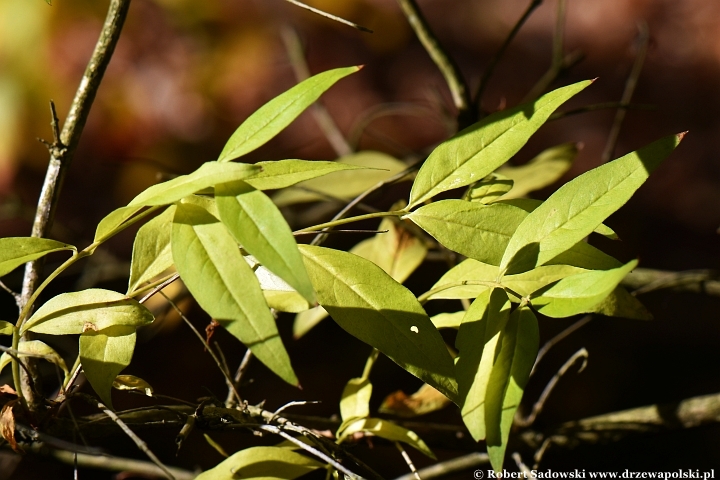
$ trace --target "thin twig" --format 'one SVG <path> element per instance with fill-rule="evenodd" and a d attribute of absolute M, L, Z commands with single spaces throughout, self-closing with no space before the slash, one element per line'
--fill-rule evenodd
<path fill-rule="evenodd" d="M 342 228 L 337 230 L 329 230 L 324 232 L 325 234 L 348 233 L 356 234 L 361 233 L 365 233 L 365 234 L 369 233 L 373 234 L 386 233 L 389 231 L 387 230 L 381 230 L 359 229 L 351 229 L 353 230 L 347 229 L 343 230 Z M 317 235 L 317 232 L 294 232 L 293 236 L 312 235 Z"/>
<path fill-rule="evenodd" d="M 149 293 L 142 297 L 139 303 L 143 304 L 150 298 L 178 279 L 180 277 L 179 273 L 175 273 L 166 280 L 161 283 L 153 288 Z"/>
<path fill-rule="evenodd" d="M 409 23 L 421 43 L 442 74 L 450 90 L 454 104 L 458 111 L 458 122 L 461 129 L 473 123 L 476 116 L 475 112 L 471 111 L 471 101 L 468 87 L 457 65 L 440 44 L 418 6 L 415 0 L 397 0 Z"/>
<path fill-rule="evenodd" d="M 495 68 L 504 54 L 506 50 L 521 28 L 536 8 L 540 6 L 543 0 L 531 0 L 527 8 L 508 34 L 503 43 L 490 60 L 481 77 L 473 101 L 473 107 L 477 110 L 480 108 L 483 95 L 487 87 L 489 81 L 494 72 Z"/>
<path fill-rule="evenodd" d="M 649 41 L 649 32 L 647 24 L 643 21 L 638 24 L 638 35 L 636 40 L 637 46 L 637 54 L 631 71 L 626 83 L 625 88 L 620 103 L 623 105 L 628 105 L 632 99 L 647 53 Z M 617 143 L 623 121 L 626 115 L 626 109 L 621 109 L 617 110 L 609 135 L 606 145 L 601 158 L 603 163 L 608 162 L 613 156 Z"/>
<path fill-rule="evenodd" d="M 10 294 L 14 298 L 17 305 L 20 310 L 21 308 L 21 302 L 22 296 L 14 291 L 8 287 L 1 280 L 0 282 L 0 288 Z"/>
<path fill-rule="evenodd" d="M 295 406 L 302 406 L 310 404 L 318 404 L 322 402 L 318 401 L 291 401 L 282 406 L 276 410 L 273 414 L 273 418 L 268 421 L 269 423 L 277 417 L 280 413 L 288 408 Z"/>
<path fill-rule="evenodd" d="M 580 367 L 578 373 L 582 372 L 586 367 L 589 354 L 585 348 L 581 348 L 571 356 L 555 374 L 548 383 L 536 403 L 535 403 L 531 412 L 527 417 L 522 418 L 518 415 L 515 420 L 515 424 L 522 427 L 527 427 L 533 424 L 538 415 L 540 414 L 547 400 L 560 379 L 570 368 L 577 360 L 582 358 L 583 362 Z"/>
<path fill-rule="evenodd" d="M 718 272 L 710 270 L 696 270 L 676 272 L 650 269 L 638 268 L 626 276 L 622 281 L 622 285 L 633 290 L 633 295 L 638 295 L 661 289 L 668 289 L 679 292 L 689 292 L 702 293 L 713 296 L 720 296 L 720 284 Z"/>
<path fill-rule="evenodd" d="M 533 368 L 531 372 L 531 377 L 534 373 L 537 366 L 545 355 L 558 343 L 574 332 L 588 323 L 593 319 L 593 315 L 586 315 L 562 331 L 543 345 L 543 346 L 538 352 Z"/>
<path fill-rule="evenodd" d="M 306 9 L 314 13 L 352 27 L 361 31 L 369 33 L 373 33 L 373 31 L 367 28 L 360 25 L 331 14 L 313 7 L 307 5 L 296 0 L 284 0 L 301 8 Z"/>
<path fill-rule="evenodd" d="M 226 407 L 230 408 L 233 404 L 234 392 L 237 388 L 239 388 L 243 378 L 249 368 L 250 362 L 253 357 L 252 351 L 248 348 L 245 353 L 241 362 L 235 374 L 233 381 L 233 389 L 229 389 L 225 402 Z"/>
<path fill-rule="evenodd" d="M 315 102 L 311 107 L 311 111 L 321 129 L 338 156 L 344 156 L 349 155 L 354 152 L 350 145 L 325 107 L 320 102 Z M 296 30 L 289 26 L 284 26 L 281 30 L 281 35 L 297 80 L 300 82 L 310 77 L 310 72 L 306 61 L 302 44 Z"/>
<path fill-rule="evenodd" d="M 418 474 L 425 480 L 430 480 L 448 475 L 452 473 L 458 472 L 476 467 L 485 464 L 489 462 L 489 456 L 485 453 L 474 452 L 469 454 L 449 460 L 437 463 L 437 464 L 418 470 Z M 411 473 L 396 478 L 395 480 L 416 480 L 416 476 Z"/>
<path fill-rule="evenodd" d="M 518 452 L 513 452 L 512 457 L 516 464 L 518 468 L 523 475 L 523 478 L 533 478 L 532 472 L 530 470 L 523 461 L 522 458 Z"/>
<path fill-rule="evenodd" d="M 411 472 L 416 480 L 422 480 L 412 460 L 399 442 L 395 442 L 395 446 L 400 452 L 403 458 L 410 469 Z"/>
<path fill-rule="evenodd" d="M 370 108 L 359 115 L 352 127 L 348 136 L 348 142 L 352 149 L 358 149 L 360 141 L 364 132 L 369 125 L 376 120 L 383 117 L 396 115 L 413 116 L 428 118 L 437 118 L 448 130 L 448 134 L 454 133 L 454 125 L 451 131 L 442 118 L 438 118 L 438 112 L 431 108 L 424 106 L 408 103 L 397 103 L 384 103 Z"/>

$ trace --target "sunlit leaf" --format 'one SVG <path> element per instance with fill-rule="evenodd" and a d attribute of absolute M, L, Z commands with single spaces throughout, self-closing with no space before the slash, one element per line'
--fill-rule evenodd
<path fill-rule="evenodd" d="M 150 384 L 141 378 L 131 375 L 117 375 L 111 386 L 117 390 L 132 391 L 138 391 L 143 393 L 147 396 L 152 397 L 154 390 Z"/>
<path fill-rule="evenodd" d="M 255 480 L 292 480 L 324 466 L 320 462 L 295 452 L 291 449 L 265 446 L 266 447 L 250 447 L 235 453 L 213 468 L 204 472 L 197 476 L 195 480 L 236 480 L 240 479 Z"/>
<path fill-rule="evenodd" d="M 638 264 L 636 259 L 619 268 L 602 271 L 590 271 L 569 276 L 546 289 L 540 290 L 534 294 L 531 303 L 537 311 L 547 316 L 557 318 L 566 317 L 581 313 L 589 313 L 614 290 L 622 280 Z"/>
<path fill-rule="evenodd" d="M 486 394 L 490 378 L 497 356 L 497 348 L 501 332 L 508 321 L 510 310 L 510 305 L 507 294 L 502 289 L 494 289 L 483 292 L 471 305 L 467 311 L 459 328 L 455 344 L 459 352 L 455 367 L 459 392 L 459 402 L 464 423 L 473 437 L 477 441 L 485 438 L 486 433 L 485 408 Z"/>
<path fill-rule="evenodd" d="M 502 278 L 501 284 L 522 296 L 526 296 L 546 286 L 563 278 L 573 275 L 588 272 L 584 269 L 567 265 L 545 265 L 523 273 L 514 275 L 508 275 Z"/>
<path fill-rule="evenodd" d="M 269 190 L 286 188 L 301 182 L 309 180 L 335 172 L 345 170 L 355 170 L 367 168 L 359 165 L 354 165 L 347 163 L 331 161 L 313 161 L 292 159 L 284 160 L 257 162 L 254 166 L 262 168 L 262 171 L 244 180 L 250 185 L 259 190 Z"/>
<path fill-rule="evenodd" d="M 328 316 L 327 311 L 322 306 L 318 306 L 306 311 L 298 313 L 295 318 L 293 325 L 293 335 L 295 339 L 299 339 L 320 322 Z"/>
<path fill-rule="evenodd" d="M 343 424 L 339 427 L 338 432 L 341 432 L 348 423 L 359 418 L 366 418 L 370 415 L 369 403 L 372 393 L 372 385 L 367 378 L 352 378 L 346 385 L 342 393 L 340 404 L 340 411 Z"/>
<path fill-rule="evenodd" d="M 139 229 L 134 240 L 129 280 L 128 295 L 132 294 L 140 286 L 165 271 L 173 265 L 171 243 L 172 221 L 176 207 L 171 206 L 162 213 L 148 222 Z"/>
<path fill-rule="evenodd" d="M 63 372 L 65 376 L 69 375 L 69 371 L 63 358 L 51 347 L 45 343 L 39 340 L 20 340 L 18 347 L 18 357 L 40 357 L 58 366 Z M 3 368 L 12 361 L 12 357 L 5 351 L 0 358 L 0 372 L 2 372 Z"/>
<path fill-rule="evenodd" d="M 431 321 L 432 321 L 436 328 L 452 328 L 457 329 L 460 325 L 465 314 L 465 311 L 457 311 L 459 312 L 445 313 L 447 312 L 441 313 L 431 317 Z"/>
<path fill-rule="evenodd" d="M 580 241 L 574 246 L 547 262 L 546 265 L 570 265 L 589 270 L 607 270 L 619 267 L 623 264 L 620 261 L 583 241 Z"/>
<path fill-rule="evenodd" d="M 135 300 L 117 292 L 101 289 L 88 289 L 78 292 L 64 293 L 52 298 L 36 311 L 22 327 L 21 332 L 30 331 L 55 335 L 64 334 L 79 334 L 89 330 L 98 331 L 117 326 L 137 327 L 151 323 L 154 319 L 152 313 L 145 307 Z"/>
<path fill-rule="evenodd" d="M 48 239 L 32 237 L 9 237 L 7 238 L 0 238 L 0 276 L 6 275 L 18 267 L 28 262 L 39 258 L 53 252 L 68 250 L 77 251 L 74 246 Z"/>
<path fill-rule="evenodd" d="M 503 175 L 496 173 L 492 173 L 487 178 L 476 184 L 470 189 L 465 198 L 470 201 L 477 202 L 484 204 L 489 204 L 506 195 L 513 187 L 513 180 Z"/>
<path fill-rule="evenodd" d="M 435 149 L 425 161 L 416 178 L 411 190 L 409 205 L 413 207 L 431 198 L 439 193 L 468 185 L 483 179 L 517 153 L 537 129 L 542 126 L 555 109 L 589 85 L 592 81 L 583 81 L 551 92 L 530 103 L 489 115 L 481 121 L 461 131 Z"/>
<path fill-rule="evenodd" d="M 380 182 L 406 169 L 408 165 L 386 154 L 372 151 L 362 151 L 339 159 L 337 163 L 366 167 L 361 170 L 348 170 L 335 172 L 323 177 L 302 182 L 289 189 L 281 191 L 272 197 L 277 206 L 284 206 L 298 203 L 325 200 L 329 197 L 346 201 L 351 199 Z"/>
<path fill-rule="evenodd" d="M 587 236 L 610 215 L 620 208 L 645 181 L 649 175 L 672 151 L 679 143 L 682 137 L 673 134 L 630 154 L 589 171 L 562 186 L 541 205 L 526 217 L 513 236 L 502 259 L 501 270 L 517 274 L 543 264 L 565 251 Z"/>
<path fill-rule="evenodd" d="M 100 242 L 104 240 L 114 233 L 128 220 L 143 209 L 143 206 L 124 206 L 113 211 L 102 219 L 98 225 L 95 233 L 94 242 Z"/>
<path fill-rule="evenodd" d="M 112 408 L 111 392 L 113 384 L 118 374 L 131 363 L 136 340 L 136 329 L 132 326 L 113 326 L 100 331 L 89 330 L 80 336 L 79 347 L 79 354 L 84 374 L 97 394 L 106 405 Z"/>
<path fill-rule="evenodd" d="M 387 396 L 379 408 L 379 412 L 383 414 L 394 415 L 405 418 L 411 418 L 427 414 L 444 408 L 452 403 L 446 396 L 427 384 L 423 384 L 418 391 L 408 397 L 401 389 Z"/>
<path fill-rule="evenodd" d="M 310 303 L 315 303 L 314 293 L 291 229 L 278 209 L 262 191 L 255 189 L 243 181 L 218 184 L 215 189 L 217 204 L 221 220 L 239 243 L 264 266 L 287 282 Z"/>
<path fill-rule="evenodd" d="M 538 190 L 553 184 L 570 168 L 579 150 L 576 143 L 566 143 L 547 149 L 524 165 L 515 167 L 511 166 L 503 166 L 496 172 L 514 181 L 514 185 L 512 189 L 504 198 L 508 199 L 522 197 L 533 191 Z"/>
<path fill-rule="evenodd" d="M 310 307 L 307 301 L 300 294 L 295 291 L 287 291 L 263 290 L 262 292 L 268 306 L 269 307 L 281 312 L 296 313 L 307 311 Z"/>
<path fill-rule="evenodd" d="M 14 331 L 14 326 L 12 323 L 5 321 L 0 321 L 0 335 L 12 335 Z"/>
<path fill-rule="evenodd" d="M 537 319 L 528 306 L 519 306 L 512 314 L 502 330 L 497 356 L 489 379 L 485 400 L 486 442 L 491 464 L 496 471 L 501 471 L 510 431 L 515 413 L 519 406 L 537 355 L 539 344 L 539 335 Z"/>
<path fill-rule="evenodd" d="M 129 206 L 146 206 L 170 204 L 204 189 L 220 183 L 241 180 L 256 173 L 260 172 L 260 168 L 253 165 L 230 163 L 206 162 L 191 174 L 179 176 L 173 179 L 153 186 L 142 192 L 131 201 Z"/>
<path fill-rule="evenodd" d="M 260 361 L 289 383 L 297 385 L 297 379 L 292 369 L 288 355 L 279 336 L 275 322 L 264 299 L 257 279 L 240 252 L 236 242 L 223 224 L 205 210 L 197 206 L 182 203 L 177 206 L 173 225 L 172 242 L 173 258 L 181 278 L 201 307 L 217 320 L 232 334 L 247 346 Z"/>
<path fill-rule="evenodd" d="M 608 316 L 640 320 L 652 320 L 653 316 L 638 299 L 629 293 L 626 289 L 621 286 L 617 286 L 606 298 L 592 309 L 592 312 Z"/>
<path fill-rule="evenodd" d="M 340 79 L 358 71 L 361 67 L 355 66 L 335 69 L 320 73 L 307 79 L 271 100 L 251 115 L 240 125 L 227 142 L 219 156 L 218 161 L 225 162 L 238 158 L 258 148 L 274 137 L 286 127 L 327 90 Z"/>
<path fill-rule="evenodd" d="M 387 420 L 375 418 L 364 418 L 356 421 L 347 426 L 337 440 L 342 441 L 356 433 L 361 432 L 368 433 L 392 441 L 405 443 L 413 447 L 432 459 L 437 458 L 418 435 L 412 431 L 399 426 Z"/>
<path fill-rule="evenodd" d="M 305 257 L 307 268 L 316 291 L 319 302 L 342 328 L 352 335 L 376 348 L 409 372 L 436 388 L 450 398 L 454 398 L 456 394 L 453 363 L 442 338 L 413 294 L 372 263 L 356 255 L 331 249 L 301 245 L 300 249 Z"/>
<path fill-rule="evenodd" d="M 411 220 L 439 241 L 444 246 L 463 255 L 489 264 L 498 265 L 510 239 L 518 226 L 528 214 L 522 209 L 509 205 L 496 203 L 488 205 L 460 200 L 441 200 L 422 207 L 404 217 Z"/>
<path fill-rule="evenodd" d="M 433 285 L 432 289 L 437 291 L 429 297 L 430 300 L 441 299 L 453 299 L 474 298 L 478 297 L 481 293 L 488 290 L 490 286 L 478 283 L 495 282 L 498 278 L 499 274 L 499 270 L 497 266 L 489 265 L 473 259 L 466 259 L 448 271 Z"/>

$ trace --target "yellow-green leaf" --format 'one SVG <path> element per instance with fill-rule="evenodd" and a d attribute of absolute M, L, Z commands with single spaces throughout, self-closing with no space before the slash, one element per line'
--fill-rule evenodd
<path fill-rule="evenodd" d="M 262 171 L 244 180 L 250 185 L 259 190 L 271 190 L 284 188 L 331 173 L 344 170 L 354 170 L 363 169 L 367 167 L 340 162 L 330 161 L 313 161 L 293 159 L 288 160 L 266 161 L 255 163 L 255 167 L 260 167 Z"/>
<path fill-rule="evenodd" d="M 328 316 L 327 311 L 322 306 L 318 306 L 305 311 L 301 312 L 296 315 L 293 325 L 293 335 L 295 339 L 299 339 L 320 322 Z"/>
<path fill-rule="evenodd" d="M 343 424 L 339 427 L 338 432 L 342 431 L 344 426 L 349 422 L 361 418 L 366 418 L 370 415 L 369 403 L 372 393 L 372 385 L 367 378 L 352 378 L 346 385 L 342 393 L 340 404 L 340 411 Z"/>
<path fill-rule="evenodd" d="M 84 374 L 97 394 L 106 405 L 112 408 L 111 392 L 113 383 L 120 372 L 131 363 L 136 339 L 136 328 L 131 326 L 114 326 L 100 331 L 87 331 L 80 336 L 79 345 L 79 354 Z"/>
<path fill-rule="evenodd" d="M 100 242 L 104 240 L 114 233 L 128 220 L 143 209 L 143 206 L 124 206 L 113 211 L 102 219 L 98 225 L 95 233 L 94 242 Z"/>
<path fill-rule="evenodd" d="M 501 284 L 506 287 L 522 296 L 527 296 L 548 285 L 569 276 L 587 272 L 585 269 L 567 265 L 545 265 L 523 273 L 514 275 L 507 275 L 501 279 Z"/>
<path fill-rule="evenodd" d="M 172 221 L 176 207 L 171 206 L 162 213 L 148 222 L 139 229 L 134 240 L 129 280 L 128 295 L 132 294 L 140 286 L 173 266 L 171 243 Z"/>
<path fill-rule="evenodd" d="M 592 312 L 608 316 L 640 320 L 652 320 L 653 316 L 637 298 L 632 295 L 622 286 L 617 286 L 605 299 L 592 309 Z"/>
<path fill-rule="evenodd" d="M 504 166 L 496 171 L 515 182 L 512 190 L 503 198 L 508 199 L 522 197 L 533 191 L 538 190 L 553 184 L 570 168 L 579 150 L 577 143 L 566 143 L 547 149 L 524 165 L 515 167 L 511 166 Z"/>
<path fill-rule="evenodd" d="M 195 480 L 292 480 L 324 466 L 320 462 L 286 448 L 267 447 L 250 447 L 235 453 L 213 468 L 204 472 L 197 476 Z"/>
<path fill-rule="evenodd" d="M 485 179 L 472 186 L 464 198 L 470 201 L 477 202 L 484 204 L 488 204 L 493 202 L 506 195 L 513 187 L 513 180 L 503 175 L 496 173 L 492 173 Z"/>
<path fill-rule="evenodd" d="M 147 396 L 152 397 L 154 392 L 152 386 L 144 380 L 138 377 L 131 375 L 117 375 L 111 386 L 117 390 L 130 391 L 138 391 L 143 393 Z"/>
<path fill-rule="evenodd" d="M 0 335 L 12 335 L 14 331 L 14 326 L 12 323 L 5 321 L 0 321 Z"/>
<path fill-rule="evenodd" d="M 281 312 L 296 313 L 300 313 L 308 310 L 310 306 L 307 301 L 300 294 L 295 291 L 262 290 L 262 292 L 267 304 L 269 307 Z"/>
<path fill-rule="evenodd" d="M 341 442 L 352 435 L 358 432 L 364 432 L 392 441 L 406 443 L 434 460 L 436 457 L 421 438 L 414 432 L 399 426 L 387 420 L 375 418 L 366 418 L 357 420 L 346 427 L 337 440 Z"/>
<path fill-rule="evenodd" d="M 74 246 L 48 239 L 32 237 L 10 237 L 6 238 L 0 238 L 0 276 L 4 276 L 23 264 L 41 257 L 53 252 L 68 250 L 77 251 Z"/>
<path fill-rule="evenodd" d="M 574 246 L 547 262 L 546 265 L 570 265 L 589 270 L 607 270 L 619 267 L 623 264 L 616 259 L 589 244 L 584 241 L 580 241 Z"/>
<path fill-rule="evenodd" d="M 494 282 L 498 279 L 499 273 L 498 267 L 493 265 L 489 265 L 474 259 L 466 259 L 448 271 L 433 285 L 432 290 L 437 291 L 429 297 L 430 300 L 441 299 L 453 299 L 476 298 L 483 292 L 489 290 L 490 286 L 480 283 Z"/>
<path fill-rule="evenodd" d="M 444 328 L 452 328 L 457 329 L 460 325 L 464 316 L 465 316 L 465 311 L 457 311 L 459 312 L 445 313 L 447 312 L 441 313 L 431 317 L 431 320 L 437 329 Z"/>
<path fill-rule="evenodd" d="M 18 356 L 22 358 L 27 357 L 43 358 L 45 360 L 55 364 L 63 371 L 66 377 L 69 375 L 69 371 L 63 358 L 51 347 L 39 340 L 27 340 L 29 341 L 20 340 L 18 347 Z M 0 358 L 0 372 L 2 372 L 3 368 L 12 361 L 12 357 L 5 351 Z"/>

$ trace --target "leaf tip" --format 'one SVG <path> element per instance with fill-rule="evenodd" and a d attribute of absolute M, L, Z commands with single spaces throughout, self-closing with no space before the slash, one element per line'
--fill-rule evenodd
<path fill-rule="evenodd" d="M 595 77 L 595 78 L 589 80 L 590 84 L 592 84 L 599 79 L 599 77 Z"/>
<path fill-rule="evenodd" d="M 678 140 L 678 143 L 680 143 L 684 138 L 689 131 L 683 131 L 685 132 L 678 133 L 676 136 Z"/>
<path fill-rule="evenodd" d="M 356 66 L 357 70 L 358 71 L 362 70 L 365 66 L 366 65 L 362 64 Z"/>

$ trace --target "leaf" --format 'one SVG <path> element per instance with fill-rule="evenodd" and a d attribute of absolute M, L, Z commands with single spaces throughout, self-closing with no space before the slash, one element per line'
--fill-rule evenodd
<path fill-rule="evenodd" d="M 405 443 L 413 447 L 432 459 L 437 459 L 432 452 L 418 435 L 412 431 L 399 426 L 387 420 L 375 418 L 367 418 L 357 420 L 349 425 L 338 438 L 339 443 L 340 442 L 358 432 L 370 433 L 376 436 L 392 441 Z"/>
<path fill-rule="evenodd" d="M 458 382 L 459 398 L 463 420 L 476 442 L 486 437 L 485 404 L 489 380 L 496 361 L 500 335 L 508 320 L 510 313 L 510 305 L 507 294 L 501 289 L 492 289 L 484 292 L 473 302 L 467 311 L 459 328 L 455 344 L 459 352 L 455 367 Z"/>
<path fill-rule="evenodd" d="M 536 317 L 527 306 L 520 306 L 512 313 L 501 334 L 500 349 L 489 379 L 485 401 L 486 433 L 486 442 L 491 464 L 496 471 L 501 471 L 509 434 L 515 413 L 519 406 L 537 355 L 539 344 L 539 331 Z"/>
<path fill-rule="evenodd" d="M 523 273 L 514 275 L 509 275 L 502 278 L 501 284 L 522 296 L 527 296 L 548 285 L 569 276 L 587 272 L 585 269 L 567 265 L 545 265 Z"/>
<path fill-rule="evenodd" d="M 102 242 L 113 234 L 128 220 L 143 209 L 143 206 L 124 206 L 113 211 L 101 220 L 97 227 L 94 239 L 94 243 Z"/>
<path fill-rule="evenodd" d="M 183 281 L 202 308 L 221 323 L 228 331 L 246 345 L 261 362 L 290 384 L 297 385 L 298 381 L 294 373 L 287 353 L 279 336 L 275 322 L 265 302 L 258 281 L 240 252 L 234 239 L 222 223 L 203 209 L 194 205 L 180 203 L 177 207 L 174 219 L 172 237 L 173 259 Z"/>
<path fill-rule="evenodd" d="M 148 222 L 139 229 L 134 240 L 132 255 L 128 292 L 129 296 L 138 289 L 141 285 L 157 276 L 173 266 L 171 243 L 172 221 L 175 211 L 175 207 L 171 206 L 162 213 Z"/>
<path fill-rule="evenodd" d="M 195 478 L 199 480 L 292 480 L 324 466 L 321 463 L 313 459 L 297 453 L 290 449 L 268 446 L 247 448 L 235 453 L 213 468 L 202 473 Z"/>
<path fill-rule="evenodd" d="M 366 418 L 370 415 L 369 403 L 372 393 L 372 385 L 367 378 L 353 378 L 348 382 L 344 388 L 340 402 L 340 411 L 343 424 L 339 427 L 338 432 L 342 431 L 343 427 L 348 422 L 360 418 Z"/>
<path fill-rule="evenodd" d="M 291 229 L 278 209 L 262 191 L 255 189 L 243 181 L 230 182 L 216 185 L 216 200 L 221 220 L 239 243 L 262 264 L 284 280 L 304 297 L 311 304 L 315 303 L 314 293 Z"/>
<path fill-rule="evenodd" d="M 163 205 L 173 203 L 196 192 L 220 183 L 241 180 L 260 172 L 260 168 L 253 165 L 230 163 L 206 162 L 193 172 L 153 186 L 142 192 L 131 201 L 129 206 L 144 206 Z"/>
<path fill-rule="evenodd" d="M 657 141 L 642 149 L 589 171 L 562 186 L 541 205 L 526 217 L 518 228 L 508 246 L 500 265 L 502 272 L 519 273 L 543 264 L 565 251 L 587 236 L 611 214 L 621 207 L 643 183 L 664 158 L 668 156 L 679 143 L 683 136 L 673 135 Z"/>
<path fill-rule="evenodd" d="M 503 166 L 496 172 L 514 181 L 513 189 L 503 198 L 508 199 L 522 197 L 533 191 L 538 190 L 553 184 L 563 176 L 570 168 L 579 150 L 577 143 L 566 143 L 547 149 L 524 165 L 515 167 L 511 166 Z"/>
<path fill-rule="evenodd" d="M 559 264 L 569 265 L 590 270 L 607 270 L 619 267 L 623 264 L 616 259 L 587 243 L 582 240 L 575 245 L 546 263 L 548 265 L 561 265 Z"/>
<path fill-rule="evenodd" d="M 544 315 L 555 318 L 567 317 L 577 314 L 590 312 L 612 292 L 627 274 L 637 266 L 637 260 L 633 260 L 625 265 L 615 269 L 603 271 L 591 271 L 570 276 L 563 279 L 546 289 L 536 292 L 533 296 L 531 303 L 536 310 Z"/>
<path fill-rule="evenodd" d="M 218 162 L 226 162 L 242 156 L 258 148 L 274 137 L 286 127 L 337 81 L 359 70 L 362 67 L 355 66 L 335 69 L 320 73 L 305 80 L 270 101 L 260 108 L 244 121 L 232 135 L 224 147 L 218 158 Z"/>
<path fill-rule="evenodd" d="M 6 238 L 0 238 L 0 276 L 4 276 L 23 264 L 41 257 L 53 252 L 66 250 L 77 251 L 74 246 L 48 239 L 32 237 L 10 237 Z"/>
<path fill-rule="evenodd" d="M 652 320 L 653 316 L 638 299 L 629 293 L 626 289 L 621 286 L 617 286 L 603 301 L 593 308 L 593 313 L 597 313 L 608 316 L 640 320 Z"/>
<path fill-rule="evenodd" d="M 141 378 L 131 375 L 117 375 L 112 384 L 112 387 L 118 390 L 131 391 L 139 391 L 149 397 L 153 396 L 154 391 L 151 385 Z"/>
<path fill-rule="evenodd" d="M 453 370 L 453 363 L 442 338 L 413 294 L 371 262 L 352 254 L 326 248 L 301 245 L 300 249 L 305 258 L 307 269 L 316 291 L 319 302 L 339 325 L 350 334 L 376 348 L 406 370 L 439 390 L 450 398 L 454 398 L 457 393 Z"/>
<path fill-rule="evenodd" d="M 213 440 L 207 433 L 204 433 L 203 435 L 207 443 L 212 447 L 221 455 L 226 458 L 229 457 L 229 456 L 222 446 L 218 443 Z M 291 443 L 293 442 L 288 442 Z"/>
<path fill-rule="evenodd" d="M 460 325 L 464 316 L 465 316 L 465 311 L 457 311 L 459 312 L 447 313 L 441 313 L 431 317 L 430 318 L 436 328 L 453 328 L 457 329 Z"/>
<path fill-rule="evenodd" d="M 422 207 L 403 217 L 411 220 L 449 249 L 461 254 L 488 264 L 498 265 L 510 239 L 518 226 L 528 214 L 522 209 L 504 204 L 485 205 L 461 200 L 441 200 Z"/>
<path fill-rule="evenodd" d="M 63 371 L 66 376 L 69 375 L 69 371 L 63 358 L 51 347 L 39 340 L 31 340 L 27 341 L 21 340 L 18 346 L 18 357 L 39 357 L 56 365 Z M 12 361 L 12 357 L 5 352 L 0 359 L 0 373 L 4 367 Z"/>
<path fill-rule="evenodd" d="M 269 307 L 281 312 L 296 313 L 307 311 L 310 307 L 307 301 L 298 293 L 294 291 L 286 291 L 264 290 L 262 292 L 266 302 Z"/>
<path fill-rule="evenodd" d="M 23 450 L 19 446 L 15 437 L 15 417 L 13 411 L 14 406 L 19 399 L 17 400 L 13 400 L 3 405 L 2 409 L 0 411 L 0 435 L 10 446 L 16 453 L 23 453 Z"/>
<path fill-rule="evenodd" d="M 89 330 L 99 331 L 116 326 L 125 326 L 136 327 L 151 323 L 154 319 L 152 313 L 145 307 L 135 300 L 117 292 L 101 289 L 88 289 L 78 292 L 61 294 L 47 301 L 22 327 L 21 334 L 27 331 L 56 335 L 71 334 L 79 334 Z"/>
<path fill-rule="evenodd" d="M 79 354 L 84 374 L 104 404 L 112 408 L 111 390 L 117 375 L 130 364 L 135 346 L 136 338 L 135 326 L 112 326 L 101 331 L 90 330 L 80 335 L 79 346 Z"/>
<path fill-rule="evenodd" d="M 399 283 L 403 283 L 422 263 L 427 253 L 427 247 L 416 237 L 409 232 L 398 220 L 390 218 L 384 218 L 377 230 L 387 232 L 378 234 L 355 245 L 350 252 L 369 260 L 379 266 L 395 280 Z"/>
<path fill-rule="evenodd" d="M 293 325 L 293 337 L 297 340 L 303 336 L 317 324 L 328 316 L 327 311 L 322 306 L 318 306 L 306 311 L 298 313 L 295 318 Z"/>
<path fill-rule="evenodd" d="M 461 131 L 435 149 L 426 160 L 418 173 L 411 190 L 409 206 L 413 207 L 422 203 L 441 192 L 469 185 L 484 178 L 517 153 L 537 129 L 542 126 L 555 109 L 589 85 L 592 81 L 583 81 L 551 92 L 530 103 L 490 115 L 479 122 Z"/>
<path fill-rule="evenodd" d="M 479 296 L 482 292 L 487 291 L 490 287 L 486 285 L 472 284 L 472 282 L 495 282 L 499 275 L 499 270 L 497 266 L 489 265 L 473 259 L 466 259 L 451 269 L 442 276 L 430 290 L 438 290 L 428 298 L 431 300 L 440 299 L 454 299 L 475 298 Z"/>
<path fill-rule="evenodd" d="M 14 331 L 14 326 L 12 323 L 5 321 L 0 321 L 0 335 L 12 335 Z"/>
<path fill-rule="evenodd" d="M 506 195 L 513 187 L 513 180 L 507 177 L 497 173 L 492 173 L 485 179 L 471 187 L 467 194 L 467 200 L 484 204 L 489 204 Z"/>
<path fill-rule="evenodd" d="M 244 180 L 253 187 L 259 190 L 269 190 L 280 189 L 288 187 L 304 181 L 309 180 L 339 171 L 364 169 L 366 167 L 333 161 L 314 161 L 291 159 L 286 160 L 268 161 L 255 163 L 255 167 L 260 167 L 262 171 Z"/>
<path fill-rule="evenodd" d="M 440 410 L 453 403 L 446 396 L 427 384 L 423 384 L 420 389 L 408 397 L 401 389 L 387 396 L 379 408 L 379 412 L 383 414 L 394 415 L 404 418 L 412 418 Z"/>
<path fill-rule="evenodd" d="M 362 170 L 350 170 L 334 172 L 324 177 L 301 182 L 294 188 L 281 191 L 272 197 L 275 204 L 280 207 L 298 203 L 325 200 L 329 197 L 344 200 L 350 200 L 374 185 L 406 169 L 407 165 L 399 160 L 383 153 L 371 151 L 363 151 L 340 158 L 337 163 L 366 168 Z"/>

